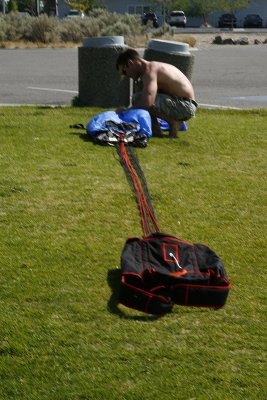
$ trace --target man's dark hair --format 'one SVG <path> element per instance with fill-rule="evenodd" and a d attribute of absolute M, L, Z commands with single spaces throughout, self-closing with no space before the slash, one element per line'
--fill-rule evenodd
<path fill-rule="evenodd" d="M 119 70 L 119 66 L 125 66 L 127 65 L 129 60 L 133 60 L 140 59 L 141 57 L 139 53 L 134 49 L 130 49 L 132 48 L 126 50 L 118 56 L 116 63 L 116 69 Z"/>

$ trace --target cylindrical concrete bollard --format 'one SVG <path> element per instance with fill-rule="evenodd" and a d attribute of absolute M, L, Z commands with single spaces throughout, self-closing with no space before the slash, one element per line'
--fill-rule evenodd
<path fill-rule="evenodd" d="M 145 48 L 144 57 L 147 61 L 158 61 L 168 63 L 173 65 L 180 69 L 191 81 L 194 61 L 194 56 L 190 53 L 188 44 L 179 42 L 154 39 L 150 40 L 146 49 Z"/>
<path fill-rule="evenodd" d="M 79 76 L 79 101 L 85 105 L 99 107 L 109 107 L 128 106 L 130 94 L 129 79 L 122 79 L 119 73 L 116 69 L 116 60 L 120 53 L 127 49 L 122 36 L 108 36 L 106 37 L 101 37 L 85 38 L 83 41 L 83 47 L 78 48 Z"/>

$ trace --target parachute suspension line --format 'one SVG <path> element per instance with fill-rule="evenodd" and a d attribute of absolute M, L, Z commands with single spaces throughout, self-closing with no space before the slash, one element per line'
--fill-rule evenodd
<path fill-rule="evenodd" d="M 136 175 L 141 187 L 142 195 L 144 199 L 146 212 L 149 217 L 152 224 L 152 229 L 150 229 L 150 233 L 151 233 L 153 228 L 153 232 L 158 232 L 160 231 L 157 223 L 151 199 L 145 178 L 142 170 L 138 161 L 137 157 L 134 152 L 133 149 L 128 146 L 127 145 L 126 150 L 128 157 L 130 153 L 131 158 L 130 159 L 130 163 Z"/>
<path fill-rule="evenodd" d="M 133 147 L 127 146 L 126 150 L 131 163 L 137 174 L 141 183 L 144 192 L 151 211 L 152 212 L 155 219 L 155 213 L 153 207 L 152 202 L 148 188 L 146 179 L 142 169 L 140 166 L 136 151 Z"/>
<path fill-rule="evenodd" d="M 126 173 L 126 175 L 131 185 L 132 189 L 136 196 L 139 207 L 139 209 L 141 220 L 143 231 L 145 235 L 148 235 L 150 232 L 149 222 L 147 218 L 145 204 L 144 199 L 142 195 L 142 189 L 140 185 L 140 183 L 129 161 L 127 154 L 125 150 L 125 146 L 123 142 L 120 142 L 119 149 L 119 153 L 121 157 L 122 164 Z"/>
<path fill-rule="evenodd" d="M 132 189 L 135 194 L 138 203 L 142 226 L 143 231 L 146 237 L 152 232 L 160 232 L 155 216 L 150 197 L 144 176 L 140 166 L 133 152 L 129 152 L 130 154 L 130 159 L 128 155 L 128 151 L 129 147 L 126 147 L 124 142 L 120 141 L 116 146 L 121 162 Z"/>

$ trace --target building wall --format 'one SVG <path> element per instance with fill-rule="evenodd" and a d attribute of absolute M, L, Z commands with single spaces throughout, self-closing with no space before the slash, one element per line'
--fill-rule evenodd
<path fill-rule="evenodd" d="M 146 11 L 146 7 L 150 8 L 145 1 L 141 0 L 105 0 L 106 6 L 109 12 L 126 13 L 130 13 L 141 14 Z M 248 14 L 259 14 L 263 20 L 264 27 L 267 27 L 267 0 L 252 0 L 251 6 L 246 9 L 239 11 L 236 15 L 238 22 L 238 26 L 243 27 L 243 23 L 244 17 Z M 221 14 L 226 12 L 223 10 L 218 10 L 212 14 L 208 17 L 208 21 L 212 26 L 217 27 L 218 25 L 218 19 Z M 200 18 L 192 18 L 188 17 L 188 26 L 194 26 L 199 27 L 204 21 Z M 160 18 L 160 13 L 157 12 L 157 13 Z"/>
<path fill-rule="evenodd" d="M 251 5 L 251 6 L 246 9 L 241 10 L 236 13 L 237 20 L 238 24 L 239 27 L 243 27 L 243 23 L 244 19 L 247 14 L 256 14 L 260 15 L 263 20 L 263 26 L 267 28 L 267 1 L 265 0 L 252 0 Z M 218 23 L 218 19 L 221 14 L 225 13 L 224 9 L 214 13 L 209 16 L 208 20 L 211 25 L 217 27 Z"/>
<path fill-rule="evenodd" d="M 149 11 L 150 7 L 144 0 L 104 0 L 106 7 L 109 12 L 114 12 L 122 14 L 127 13 L 134 14 L 138 14 L 142 15 L 144 12 Z M 64 0 L 58 0 L 58 13 L 60 18 L 64 18 L 68 12 L 70 8 L 66 5 Z"/>
<path fill-rule="evenodd" d="M 115 12 L 123 14 L 125 13 L 138 14 L 142 15 L 144 12 L 149 11 L 148 3 L 143 0 L 104 0 L 108 11 L 111 12 Z M 259 14 L 263 20 L 263 26 L 267 28 L 267 0 L 252 0 L 252 4 L 249 8 L 239 11 L 236 15 L 238 22 L 238 26 L 243 27 L 244 17 L 248 14 Z M 218 25 L 218 19 L 221 14 L 225 12 L 224 10 L 218 10 L 209 16 L 208 19 L 209 24 L 215 27 L 219 26 Z M 65 3 L 64 0 L 58 0 L 58 13 L 60 18 L 64 18 L 68 12 L 69 8 Z M 192 18 L 188 17 L 188 26 L 197 27 L 201 26 L 204 21 L 200 18 Z M 160 22 L 162 19 L 161 13 L 157 12 Z"/>
<path fill-rule="evenodd" d="M 150 6 L 143 0 L 104 0 L 107 8 L 109 12 L 125 13 L 136 14 L 140 14 L 140 15 L 147 11 L 149 11 Z"/>
<path fill-rule="evenodd" d="M 58 16 L 59 18 L 63 18 L 67 15 L 69 10 L 70 10 L 70 7 L 66 5 L 65 1 L 63 0 L 58 0 Z"/>
<path fill-rule="evenodd" d="M 247 10 L 243 10 L 240 12 L 240 16 L 243 20 L 247 14 L 259 14 L 263 20 L 263 26 L 266 27 L 267 27 L 267 1 L 265 0 L 254 0 L 252 3 L 251 8 L 250 6 Z"/>

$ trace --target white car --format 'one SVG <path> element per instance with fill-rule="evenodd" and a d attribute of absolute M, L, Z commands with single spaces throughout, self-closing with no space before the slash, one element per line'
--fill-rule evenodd
<path fill-rule="evenodd" d="M 67 19 L 78 18 L 84 18 L 84 16 L 85 16 L 83 12 L 79 10 L 69 10 L 69 11 L 66 17 Z"/>
<path fill-rule="evenodd" d="M 169 19 L 168 17 L 168 22 L 170 26 L 182 27 L 186 27 L 186 24 L 187 20 L 184 12 L 182 11 L 172 11 L 170 14 Z"/>

